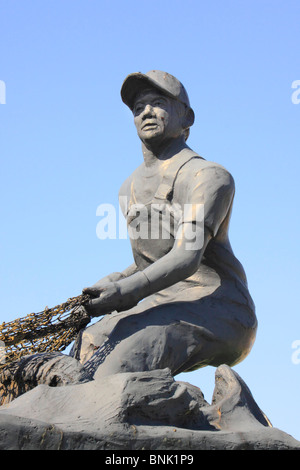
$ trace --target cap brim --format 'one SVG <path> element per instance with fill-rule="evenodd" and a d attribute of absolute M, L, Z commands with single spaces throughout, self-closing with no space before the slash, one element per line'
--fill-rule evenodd
<path fill-rule="evenodd" d="M 149 88 L 153 88 L 157 89 L 162 92 L 162 93 L 175 99 L 177 99 L 177 97 L 173 95 L 163 88 L 156 82 L 147 76 L 141 73 L 132 73 L 126 77 L 121 88 L 121 97 L 123 102 L 132 110 L 133 110 L 135 98 L 142 90 Z"/>

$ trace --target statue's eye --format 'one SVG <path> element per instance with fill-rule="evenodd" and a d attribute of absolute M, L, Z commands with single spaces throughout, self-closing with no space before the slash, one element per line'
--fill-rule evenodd
<path fill-rule="evenodd" d="M 136 106 L 135 104 L 134 110 L 134 114 L 138 114 L 142 112 L 144 108 L 145 107 L 141 104 L 137 104 Z"/>

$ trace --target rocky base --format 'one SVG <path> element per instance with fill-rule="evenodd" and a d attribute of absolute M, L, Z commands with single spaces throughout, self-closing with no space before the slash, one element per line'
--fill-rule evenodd
<path fill-rule="evenodd" d="M 200 389 L 187 383 L 174 381 L 168 369 L 147 372 L 118 374 L 106 377 L 101 381 L 93 380 L 88 382 L 55 387 L 47 385 L 39 385 L 7 404 L 0 407 L 0 450 L 7 450 L 82 450 L 224 450 L 259 449 L 278 450 L 285 449 L 300 450 L 300 442 L 284 432 L 272 427 L 268 419 L 258 407 L 247 386 L 238 375 L 228 366 L 222 365 L 216 371 L 216 383 L 211 405 L 206 402 Z"/>

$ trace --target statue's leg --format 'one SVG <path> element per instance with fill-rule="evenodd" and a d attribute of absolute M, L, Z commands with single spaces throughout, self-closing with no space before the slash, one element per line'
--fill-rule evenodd
<path fill-rule="evenodd" d="M 93 355 L 83 364 L 89 374 L 95 374 L 94 378 L 122 372 L 142 371 L 160 369 L 168 367 L 174 375 L 184 371 L 195 369 L 209 364 L 217 366 L 223 363 L 231 364 L 236 363 L 243 348 L 241 334 L 242 328 L 227 318 L 218 317 L 219 310 L 205 302 L 202 303 L 202 309 L 198 311 L 199 305 L 183 302 L 175 302 L 171 304 L 159 305 L 137 313 L 135 309 L 124 314 L 104 318 L 98 325 L 94 325 L 94 339 L 86 330 L 94 350 Z"/>
<path fill-rule="evenodd" d="M 168 368 L 174 376 L 184 370 L 184 365 L 192 356 L 196 349 L 203 360 L 203 366 L 207 364 L 211 355 L 212 343 L 210 334 L 203 328 L 188 324 L 184 322 L 177 322 L 167 326 L 157 325 L 152 325 L 142 330 L 138 331 L 129 337 L 123 339 L 108 353 L 103 361 L 97 368 L 94 378 L 105 376 L 120 372 L 128 372 L 145 371 Z M 108 349 L 112 342 L 109 340 Z M 198 358 L 197 362 L 200 366 Z"/>

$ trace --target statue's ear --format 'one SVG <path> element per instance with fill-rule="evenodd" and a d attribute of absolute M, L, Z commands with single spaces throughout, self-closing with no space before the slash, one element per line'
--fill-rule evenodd
<path fill-rule="evenodd" d="M 190 128 L 194 123 L 195 118 L 194 111 L 193 112 L 192 108 L 188 108 L 185 115 L 184 119 L 183 126 L 185 129 Z"/>

